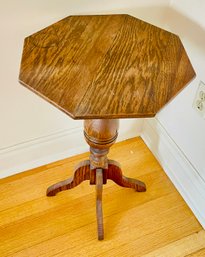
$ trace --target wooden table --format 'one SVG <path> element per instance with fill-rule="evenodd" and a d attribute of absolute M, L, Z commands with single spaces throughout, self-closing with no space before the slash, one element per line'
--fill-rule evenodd
<path fill-rule="evenodd" d="M 123 176 L 120 166 L 117 162 L 108 159 L 107 155 L 110 147 L 114 144 L 118 134 L 119 118 L 135 118 L 152 117 L 194 77 L 195 73 L 182 44 L 178 36 L 129 15 L 92 15 L 88 16 L 70 16 L 26 38 L 24 44 L 19 80 L 22 84 L 51 103 L 74 119 L 84 119 L 84 137 L 90 146 L 90 159 L 79 164 L 75 170 L 73 177 L 51 186 L 47 190 L 47 196 L 52 196 L 61 191 L 73 188 L 85 180 L 90 180 L 90 184 L 96 184 L 96 202 L 98 233 L 98 239 L 103 240 L 102 189 L 108 178 L 124 187 L 133 188 L 139 192 L 147 191 L 144 182 Z"/>

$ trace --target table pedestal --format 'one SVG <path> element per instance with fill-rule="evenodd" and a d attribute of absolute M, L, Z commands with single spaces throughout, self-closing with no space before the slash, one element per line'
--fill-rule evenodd
<path fill-rule="evenodd" d="M 139 192 L 143 192 L 146 191 L 146 187 L 144 183 L 138 180 L 125 177 L 122 173 L 120 166 L 116 161 L 110 160 L 107 157 L 110 148 L 115 142 L 118 134 L 119 120 L 115 119 L 98 119 L 94 120 L 84 120 L 84 132 L 85 138 L 87 142 L 90 146 L 90 159 L 79 163 L 74 172 L 73 177 L 66 180 L 58 183 L 51 186 L 47 189 L 47 196 L 55 196 L 58 192 L 69 189 L 73 188 L 78 185 L 85 180 L 90 180 L 91 185 L 96 185 L 96 208 L 98 231 L 98 239 L 102 241 L 104 237 L 103 226 L 102 199 L 102 194 L 103 184 L 106 184 L 107 179 L 111 179 L 117 184 L 123 187 L 132 188 Z"/>

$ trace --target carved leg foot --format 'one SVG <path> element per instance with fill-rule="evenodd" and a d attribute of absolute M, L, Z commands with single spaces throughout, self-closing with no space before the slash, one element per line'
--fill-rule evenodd
<path fill-rule="evenodd" d="M 145 192 L 146 190 L 146 185 L 142 182 L 141 181 L 123 176 L 121 169 L 118 163 L 114 161 L 109 160 L 108 162 L 107 179 L 111 179 L 112 180 L 117 184 L 123 187 L 132 188 L 139 192 Z"/>
<path fill-rule="evenodd" d="M 54 196 L 59 192 L 61 191 L 70 189 L 75 187 L 85 180 L 89 180 L 90 178 L 90 161 L 88 160 L 80 163 L 79 164 L 75 169 L 73 177 L 69 178 L 69 179 L 59 182 L 51 186 L 47 189 L 47 196 Z"/>
<path fill-rule="evenodd" d="M 98 240 L 103 240 L 104 238 L 103 218 L 102 205 L 102 199 L 103 181 L 103 169 L 96 169 L 96 206 L 97 224 L 98 236 Z"/>

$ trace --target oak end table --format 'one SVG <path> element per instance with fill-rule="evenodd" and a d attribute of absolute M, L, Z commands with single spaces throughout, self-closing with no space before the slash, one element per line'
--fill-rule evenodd
<path fill-rule="evenodd" d="M 90 185 L 96 185 L 96 202 L 98 237 L 99 241 L 104 239 L 102 205 L 102 192 L 103 186 L 109 178 L 122 187 L 132 188 L 139 192 L 147 191 L 144 183 L 138 180 L 125 177 L 118 163 L 107 158 L 108 150 L 114 143 L 117 137 L 120 118 L 137 118 L 152 117 L 173 97 L 194 78 L 195 73 L 179 37 L 176 35 L 129 15 L 83 15 L 81 16 L 70 16 L 26 38 L 24 44 L 19 80 L 22 84 L 64 112 L 72 118 L 84 120 L 84 133 L 85 139 L 90 146 L 90 159 L 80 163 L 75 170 L 73 177 L 51 186 L 47 190 L 47 196 L 53 196 L 61 191 L 73 188 L 85 180 L 90 180 Z"/>

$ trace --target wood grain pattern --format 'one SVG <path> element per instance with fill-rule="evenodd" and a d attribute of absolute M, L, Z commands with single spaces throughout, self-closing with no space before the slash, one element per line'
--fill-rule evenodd
<path fill-rule="evenodd" d="M 147 254 L 153 257 L 164 256 L 179 257 L 177 254 L 180 246 L 181 257 L 190 254 L 195 257 L 202 257 L 204 253 L 201 247 L 205 242 L 202 235 L 204 231 L 192 213 L 141 138 L 134 138 L 114 145 L 110 150 L 109 159 L 120 159 L 125 175 L 131 177 L 137 177 L 146 182 L 148 189 L 146 193 L 137 194 L 132 190 L 128 190 L 117 186 L 109 180 L 107 184 L 103 189 L 103 203 L 105 238 L 103 242 L 96 240 L 95 193 L 95 187 L 88 186 L 86 182 L 79 185 L 80 186 L 55 197 L 50 198 L 45 196 L 45 190 L 49 184 L 65 179 L 72 175 L 74 164 L 88 158 L 89 153 L 82 154 L 53 163 L 0 180 L 0 257 L 58 257 L 116 256 L 140 257 Z M 154 255 L 156 250 L 158 255 Z"/>
<path fill-rule="evenodd" d="M 102 201 L 103 183 L 103 169 L 96 169 L 96 210 L 97 222 L 98 240 L 102 240 L 104 239 L 104 235 L 103 218 Z"/>
<path fill-rule="evenodd" d="M 204 249 L 205 237 L 205 231 L 201 230 L 199 233 L 195 233 L 181 239 L 173 242 L 147 254 L 143 255 L 143 257 L 192 257 L 190 256 L 198 257 L 202 256 L 204 257 L 205 255 L 200 254 L 205 253 Z"/>
<path fill-rule="evenodd" d="M 84 133 L 85 139 L 90 146 L 94 148 L 99 148 L 103 149 L 104 148 L 108 148 L 114 144 L 118 135 L 119 124 L 119 120 L 117 119 L 96 119 L 88 120 L 88 119 L 84 121 Z"/>
<path fill-rule="evenodd" d="M 75 119 L 114 118 L 141 117 L 152 117 L 194 77 L 195 73 L 182 44 L 178 36 L 150 24 L 128 15 L 92 15 L 88 16 L 70 16 L 26 38 L 22 57 L 19 81 L 24 85 Z"/>
<path fill-rule="evenodd" d="M 90 162 L 88 161 L 83 161 L 78 164 L 76 169 L 75 169 L 73 177 L 55 184 L 49 187 L 46 194 L 48 196 L 54 196 L 59 192 L 65 190 L 71 189 L 77 186 L 84 181 L 90 179 Z"/>
<path fill-rule="evenodd" d="M 186 255 L 186 257 L 204 257 L 205 255 L 205 248 L 203 248 L 193 253 Z M 205 245 L 205 242 L 203 242 L 204 243 Z"/>
<path fill-rule="evenodd" d="M 128 188 L 132 188 L 136 190 L 138 192 L 145 192 L 146 190 L 146 186 L 143 182 L 136 179 L 125 177 L 123 174 L 119 163 L 115 161 L 107 159 L 108 164 L 107 169 L 99 168 L 95 167 L 95 169 L 91 168 L 90 161 L 88 160 L 82 162 L 77 166 L 79 167 L 75 169 L 74 174 L 71 178 L 61 181 L 51 186 L 47 189 L 47 196 L 54 196 L 59 192 L 71 189 L 77 186 L 81 183 L 86 180 L 90 180 L 90 184 L 93 185 L 97 185 L 97 170 L 101 170 L 102 172 L 102 184 L 106 184 L 107 183 L 107 179 L 114 181 L 117 185 Z M 100 178 L 99 181 L 101 180 Z"/>
<path fill-rule="evenodd" d="M 119 164 L 115 161 L 111 160 L 108 160 L 108 169 L 106 173 L 107 173 L 106 175 L 107 179 L 110 179 L 116 183 L 117 185 L 128 188 L 132 188 L 136 190 L 138 192 L 145 192 L 146 190 L 146 186 L 143 182 L 136 179 L 125 177 L 122 173 L 122 171 Z"/>
<path fill-rule="evenodd" d="M 118 135 L 119 121 L 118 119 L 94 119 L 92 120 L 85 120 L 84 123 L 84 136 L 87 143 L 89 144 L 90 148 L 90 155 L 91 169 L 101 168 L 106 169 L 108 168 L 107 153 L 108 155 L 109 149 L 113 144 L 114 144 L 116 140 Z"/>
<path fill-rule="evenodd" d="M 94 119 L 92 120 L 85 120 L 84 125 L 85 138 L 90 147 L 90 160 L 85 161 L 80 163 L 76 169 L 74 173 L 73 177 L 57 183 L 51 186 L 47 190 L 47 196 L 55 196 L 58 192 L 70 189 L 75 187 L 85 180 L 89 179 L 91 185 L 96 185 L 96 206 L 97 222 L 98 240 L 103 240 L 104 238 L 103 218 L 102 205 L 102 192 L 103 184 L 107 184 L 107 179 L 110 179 L 120 186 L 134 189 L 139 192 L 146 192 L 146 185 L 141 181 L 123 176 L 120 166 L 117 162 L 108 160 L 107 156 L 109 149 L 114 143 L 117 137 L 118 133 L 119 121 L 116 119 L 100 119 L 96 120 Z"/>

